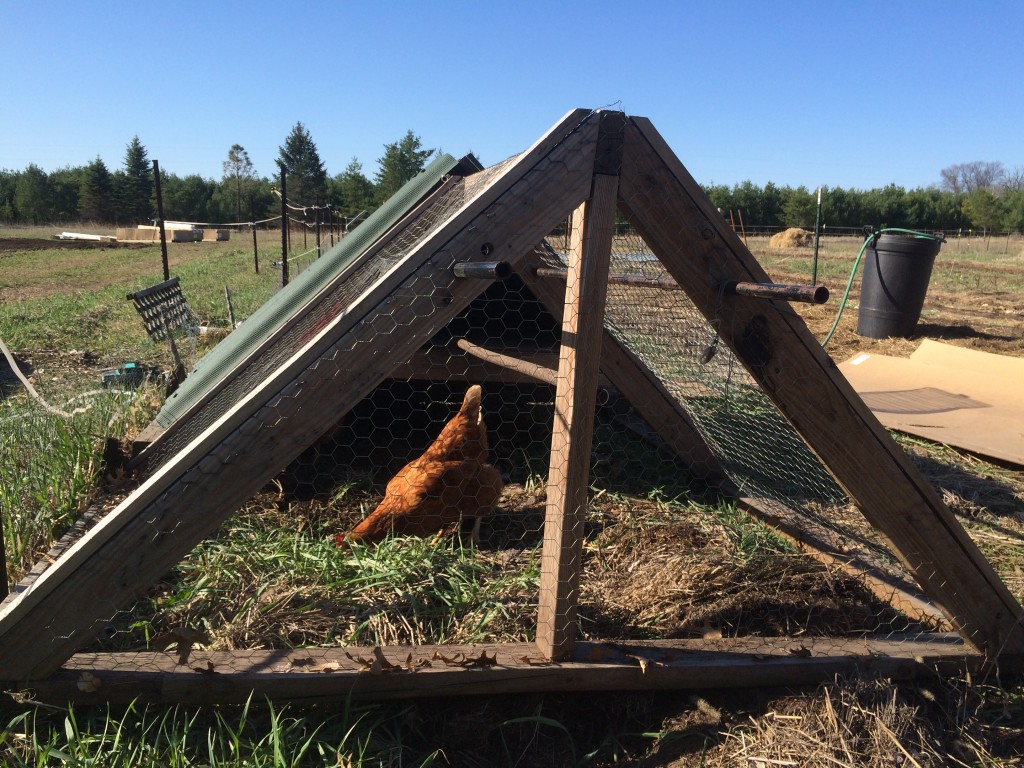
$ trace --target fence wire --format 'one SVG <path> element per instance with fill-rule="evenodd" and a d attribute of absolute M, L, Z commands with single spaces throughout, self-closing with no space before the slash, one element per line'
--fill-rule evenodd
<path fill-rule="evenodd" d="M 550 481 L 571 447 L 552 441 L 566 408 L 557 393 L 574 362 L 563 355 L 563 310 L 575 306 L 562 281 L 551 293 L 530 282 L 565 279 L 522 270 L 489 285 L 469 307 L 408 357 L 400 356 L 390 377 L 336 423 L 324 423 L 321 436 L 129 610 L 113 612 L 92 648 L 125 651 L 202 647 L 218 650 L 319 647 L 528 643 L 537 639 L 541 592 L 557 586 L 582 639 L 750 638 L 768 648 L 794 637 L 892 636 L 936 627 L 925 617 L 908 615 L 870 590 L 863 581 L 808 555 L 725 497 L 711 469 L 677 453 L 603 370 L 593 415 L 593 433 L 584 503 L 572 510 L 558 570 L 544 571 L 545 543 L 553 537 L 552 499 L 564 490 Z M 717 335 L 726 311 L 705 318 L 637 233 L 625 229 L 613 236 L 603 344 L 618 343 L 658 380 L 695 426 L 739 494 L 777 503 L 793 527 L 826 532 L 849 555 L 905 578 L 883 541 L 861 522 L 839 486 Z M 322 296 L 266 350 L 249 362 L 164 445 L 153 466 L 166 462 L 264 380 L 453 215 L 504 167 L 498 166 L 457 182 L 385 246 Z M 413 296 L 394 301 L 309 367 L 310 378 L 348 375 L 346 354 L 370 362 L 386 356 L 433 312 Z M 185 477 L 174 490 L 194 494 L 205 464 L 220 470 L 256 431 L 286 429 L 298 409 L 305 380 L 291 383 Z M 567 244 L 581 241 L 579 220 L 550 233 L 524 260 L 560 273 L 568 267 Z"/>

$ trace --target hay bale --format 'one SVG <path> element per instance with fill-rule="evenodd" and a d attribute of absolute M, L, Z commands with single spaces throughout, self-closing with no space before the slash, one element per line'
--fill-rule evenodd
<path fill-rule="evenodd" d="M 799 228 L 789 228 L 772 236 L 769 242 L 769 248 L 773 249 L 807 247 L 813 245 L 813 233 Z"/>

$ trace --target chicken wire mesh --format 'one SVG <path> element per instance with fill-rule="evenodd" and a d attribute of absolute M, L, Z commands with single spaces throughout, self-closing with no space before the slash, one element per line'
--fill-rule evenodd
<path fill-rule="evenodd" d="M 184 664 L 194 645 L 215 651 L 483 644 L 487 648 L 534 643 L 543 629 L 545 592 L 556 593 L 554 622 L 570 623 L 580 640 L 745 639 L 748 649 L 769 649 L 803 636 L 834 638 L 837 649 L 851 637 L 903 634 L 944 627 L 937 611 L 909 615 L 862 579 L 803 552 L 789 538 L 801 529 L 896 579 L 909 580 L 883 542 L 860 518 L 836 483 L 718 336 L 731 318 L 724 304 L 708 319 L 673 281 L 645 241 L 620 220 L 612 238 L 602 346 L 620 348 L 634 375 L 656 380 L 700 435 L 714 460 L 678 452 L 642 403 L 626 395 L 610 369 L 599 373 L 594 411 L 575 415 L 593 423 L 582 501 L 560 520 L 552 508 L 552 469 L 566 460 L 552 438 L 565 411 L 558 402 L 563 344 L 563 310 L 576 307 L 565 278 L 570 243 L 581 241 L 581 222 L 574 216 L 516 261 L 516 275 L 484 284 L 466 309 L 439 326 L 435 314 L 454 294 L 450 266 L 419 269 L 375 313 L 336 342 L 167 491 L 187 500 L 218 492 L 203 475 L 242 485 L 219 467 L 281 439 L 306 449 L 256 492 L 130 609 L 105 611 L 90 651 L 175 650 Z M 285 342 L 230 386 L 238 388 L 209 410 L 211 423 L 357 297 L 372 288 L 508 164 L 458 182 L 291 329 Z M 388 378 L 339 414 L 323 398 L 341 397 L 330 384 L 384 366 Z M 723 491 L 719 469 L 738 493 L 772 509 L 785 534 L 756 520 Z M 308 402 L 307 388 L 324 402 L 324 423 L 292 432 L 288 425 Z M 137 523 L 140 538 L 176 534 L 164 517 Z M 544 555 L 557 524 L 570 521 L 553 559 Z M 373 515 L 384 515 L 382 524 L 355 535 Z M 790 372 L 794 386 L 808 386 L 799 370 Z"/>
<path fill-rule="evenodd" d="M 822 562 L 793 548 L 792 537 L 820 540 L 873 573 L 914 592 L 912 577 L 901 567 L 881 537 L 870 528 L 836 482 L 719 336 L 719 325 L 731 319 L 721 306 L 717 315 L 707 319 L 674 281 L 643 239 L 622 221 L 613 240 L 605 321 L 612 335 L 651 371 L 685 410 L 728 478 L 729 491 L 756 502 L 755 510 L 768 511 L 782 532 L 719 497 L 715 481 L 698 463 L 672 456 L 651 425 L 631 411 L 617 439 L 632 437 L 633 445 L 658 446 L 668 455 L 662 462 L 644 461 L 635 478 L 646 496 L 666 500 L 649 519 L 624 530 L 615 529 L 595 547 L 599 562 L 620 556 L 631 578 L 616 573 L 610 581 L 603 577 L 604 568 L 588 569 L 582 583 L 591 599 L 616 606 L 620 619 L 633 613 L 631 632 L 620 624 L 602 625 L 604 635 L 640 637 L 710 637 L 887 634 L 948 627 L 937 608 L 907 617 L 885 599 L 879 599 L 857 578 L 829 569 Z M 564 266 L 564 254 L 549 247 L 543 255 L 547 274 L 557 275 Z M 595 454 L 602 456 L 601 429 L 595 433 Z M 598 500 L 610 488 L 599 484 Z"/>
<path fill-rule="evenodd" d="M 246 504 L 217 535 L 196 548 L 147 598 L 109 624 L 96 650 L 175 646 L 185 629 L 209 649 L 528 643 L 536 640 L 561 324 L 518 275 L 495 283 Z M 628 400 L 602 375 L 597 394 L 586 506 L 581 531 L 578 592 L 573 593 L 580 639 L 763 638 L 764 646 L 803 635 L 844 637 L 929 630 L 937 625 L 902 613 L 856 579 L 798 551 L 786 537 L 747 514 L 722 495 L 713 476 L 676 455 Z M 684 407 L 741 493 L 771 499 L 809 528 L 824 527 L 847 549 L 897 572 L 894 557 L 866 526 L 847 523 L 854 516 L 843 492 L 717 336 L 714 326 L 673 283 L 639 235 L 621 225 L 614 239 L 606 313 L 608 331 L 649 368 Z M 531 252 L 531 271 L 565 292 L 565 232 L 555 232 Z M 363 539 L 351 534 L 390 497 L 385 523 Z M 455 453 L 426 456 L 449 425 L 457 425 Z M 492 468 L 500 479 L 500 497 L 479 493 L 481 465 Z M 457 424 L 470 389 L 480 387 L 480 414 Z M 395 326 L 387 323 L 358 343 L 385 348 Z M 443 497 L 445 512 L 430 508 Z"/>
<path fill-rule="evenodd" d="M 258 348 L 231 362 L 232 369 L 225 374 L 225 384 L 211 389 L 210 394 L 198 399 L 186 408 L 171 409 L 165 417 L 167 430 L 146 452 L 145 461 L 148 471 L 154 471 L 183 449 L 218 418 L 276 370 L 307 341 L 407 254 L 420 239 L 442 225 L 494 174 L 501 171 L 499 166 L 467 178 L 455 177 L 434 195 L 426 210 L 386 237 L 386 244 L 370 259 L 358 259 L 346 265 L 339 275 L 345 278 L 332 280 L 319 295 L 308 297 L 311 301 L 296 313 L 297 321 L 289 324 L 278 334 L 272 325 L 266 331 L 267 340 Z"/>

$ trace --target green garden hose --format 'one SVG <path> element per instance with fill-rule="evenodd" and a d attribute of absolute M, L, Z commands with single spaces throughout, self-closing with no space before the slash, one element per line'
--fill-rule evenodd
<path fill-rule="evenodd" d="M 871 241 L 876 241 L 881 234 L 891 232 L 906 234 L 915 237 L 945 242 L 945 238 L 941 235 L 937 236 L 918 231 L 900 228 L 883 228 L 871 232 L 866 238 L 860 249 L 852 267 L 848 281 L 833 324 L 821 344 L 823 348 L 827 345 L 837 328 L 844 310 L 858 269 L 865 250 Z"/>

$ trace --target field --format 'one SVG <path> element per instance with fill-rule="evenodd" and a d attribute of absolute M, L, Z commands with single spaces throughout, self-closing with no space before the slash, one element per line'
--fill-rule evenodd
<path fill-rule="evenodd" d="M 1024 759 L 1024 682 L 993 677 L 983 680 L 930 679 L 911 685 L 882 680 L 835 680 L 809 690 L 745 690 L 684 694 L 529 695 L 377 704 L 348 702 L 316 707 L 124 708 L 63 711 L 6 705 L 0 712 L 0 753 L 11 765 L 576 765 L 1020 765 Z M 272 488 L 226 523 L 222 535 L 196 550 L 150 601 L 122 620 L 106 647 L 133 647 L 177 624 L 198 620 L 219 647 L 277 647 L 315 643 L 332 633 L 352 642 L 461 642 L 483 637 L 516 639 L 537 575 L 529 547 L 488 549 L 470 557 L 460 543 L 385 544 L 355 561 L 339 557 L 326 537 L 340 510 L 354 517 L 372 503 L 374 483 L 364 477 L 328 500 Z M 692 632 L 814 631 L 875 629 L 881 613 L 849 611 L 852 585 L 796 553 L 761 523 L 715 500 L 631 491 L 597 492 L 586 597 L 595 637 L 684 636 Z M 45 400 L 68 411 L 78 406 L 77 395 L 96 389 L 104 370 L 133 360 L 165 370 L 171 365 L 168 348 L 149 339 L 125 294 L 161 280 L 159 246 L 74 247 L 48 239 L 53 231 L 0 231 L 0 334 Z M 33 406 L 2 363 L 0 493 L 11 580 L 16 580 L 90 502 L 117 498 L 123 478 L 103 470 L 101 433 L 121 439 L 144 427 L 163 394 L 156 386 L 145 389 L 128 402 L 106 397 L 69 427 Z M 1005 355 L 1024 356 L 1024 243 L 1019 239 L 948 241 L 937 259 L 917 337 L 876 341 L 855 335 L 858 280 L 826 350 L 839 362 L 865 350 L 906 357 L 926 337 Z M 898 436 L 1018 598 L 1024 598 L 1024 470 L 912 438 Z M 272 295 L 278 282 L 279 233 L 260 233 L 260 274 L 255 273 L 248 234 L 225 243 L 169 244 L 171 267 L 207 331 L 185 352 L 194 359 L 228 329 L 227 285 L 235 315 L 243 320 Z M 861 242 L 853 239 L 824 239 L 817 274 L 833 295 L 824 306 L 794 305 L 820 340 L 828 334 Z M 810 248 L 770 252 L 765 239 L 751 239 L 749 246 L 777 282 L 809 283 L 812 267 Z M 524 520 L 543 511 L 542 477 L 518 476 L 505 503 Z M 361 583 L 360 597 L 339 614 L 333 595 L 351 583 Z M 606 464 L 626 477 L 639 457 L 610 454 Z M 383 602 L 405 606 L 395 615 L 371 610 Z M 700 587 L 684 597 L 670 586 L 690 582 Z M 511 453 L 521 432 L 494 447 Z M 291 472 L 291 481 L 302 486 L 302 466 Z M 453 605 L 468 620 L 452 625 Z"/>
<path fill-rule="evenodd" d="M 861 268 L 851 291 L 851 303 L 844 312 L 841 323 L 827 349 L 835 360 L 842 361 L 862 351 L 907 357 L 923 338 L 940 339 L 975 349 L 1013 356 L 1024 356 L 1024 317 L 1019 298 L 1024 287 L 1024 241 L 1018 237 L 995 239 L 951 239 L 942 245 L 933 270 L 921 319 L 914 338 L 878 341 L 855 335 Z M 827 304 L 816 307 L 798 306 L 816 336 L 822 339 L 827 335 L 848 282 L 851 267 L 862 242 L 859 238 L 823 238 L 819 251 L 818 280 L 830 288 L 831 298 Z M 767 248 L 767 238 L 752 238 L 748 244 L 777 282 L 810 282 L 813 266 L 813 249 L 807 248 L 772 251 Z"/>

